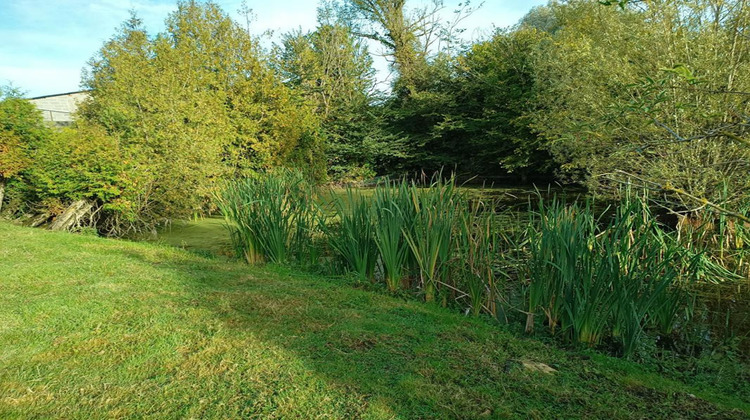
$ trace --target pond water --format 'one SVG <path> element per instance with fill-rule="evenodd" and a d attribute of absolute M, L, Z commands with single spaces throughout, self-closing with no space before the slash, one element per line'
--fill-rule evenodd
<path fill-rule="evenodd" d="M 717 285 L 709 284 L 699 286 L 697 292 L 698 299 L 696 311 L 697 322 L 707 325 L 711 334 L 705 339 L 714 341 L 718 340 L 725 344 L 735 345 L 744 357 L 750 358 L 750 281 L 739 281 L 731 284 L 726 283 Z"/>

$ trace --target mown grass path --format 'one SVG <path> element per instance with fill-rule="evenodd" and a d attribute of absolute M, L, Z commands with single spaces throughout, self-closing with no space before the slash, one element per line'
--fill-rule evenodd
<path fill-rule="evenodd" d="M 0 418 L 373 418 L 747 418 L 750 402 L 709 389 L 696 390 L 640 370 L 637 365 L 604 356 L 567 352 L 533 341 L 512 336 L 496 326 L 417 302 L 407 302 L 318 277 L 276 268 L 259 269 L 159 245 L 118 241 L 22 228 L 0 223 Z M 521 368 L 519 361 L 543 362 L 559 370 L 550 375 Z"/>

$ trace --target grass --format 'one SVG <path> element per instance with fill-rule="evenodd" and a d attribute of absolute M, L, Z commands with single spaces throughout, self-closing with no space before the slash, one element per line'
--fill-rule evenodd
<path fill-rule="evenodd" d="M 300 274 L 277 267 L 258 268 L 161 245 L 112 240 L 23 228 L 0 223 L 0 388 L 0 418 L 91 418 L 120 417 L 177 418 L 554 418 L 745 418 L 750 412 L 748 395 L 731 395 L 708 383 L 691 387 L 650 372 L 638 365 L 593 353 L 563 351 L 534 340 L 518 338 L 481 319 L 460 316 L 447 309 L 357 289 L 342 281 Z M 550 375 L 522 368 L 523 361 L 546 363 L 559 371 Z"/>
<path fill-rule="evenodd" d="M 174 222 L 168 227 L 159 232 L 157 237 L 158 241 L 171 246 L 185 249 L 190 251 L 207 255 L 221 255 L 228 256 L 233 255 L 233 246 L 228 232 L 225 226 L 225 221 L 223 217 L 216 216 L 187 221 L 178 221 Z"/>

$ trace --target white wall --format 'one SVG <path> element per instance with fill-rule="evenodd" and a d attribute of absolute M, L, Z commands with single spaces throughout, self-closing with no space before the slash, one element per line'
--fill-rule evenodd
<path fill-rule="evenodd" d="M 49 122 L 58 125 L 69 125 L 73 120 L 72 114 L 77 110 L 78 104 L 88 97 L 88 92 L 73 92 L 65 94 L 47 96 L 29 99 L 29 101 L 35 105 L 41 110 L 45 122 Z"/>

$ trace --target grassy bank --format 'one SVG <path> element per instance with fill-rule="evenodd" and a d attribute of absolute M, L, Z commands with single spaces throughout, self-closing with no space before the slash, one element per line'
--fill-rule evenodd
<path fill-rule="evenodd" d="M 657 375 L 628 362 L 599 355 L 563 351 L 533 340 L 519 339 L 481 319 L 470 319 L 444 309 L 357 289 L 350 284 L 276 268 L 258 268 L 162 246 L 40 231 L 0 224 L 0 372 L 0 418 L 56 417 L 87 418 L 141 416 L 159 418 L 212 418 L 243 417 L 282 418 L 561 418 L 745 418 L 750 411 L 749 398 L 731 394 L 717 386 L 688 386 Z M 550 375 L 525 368 L 524 362 L 544 363 L 558 370 Z"/>

